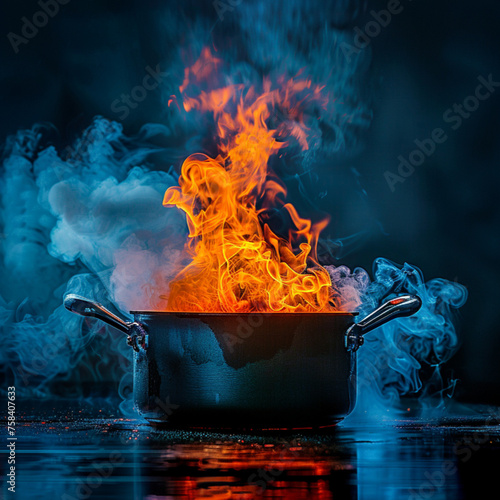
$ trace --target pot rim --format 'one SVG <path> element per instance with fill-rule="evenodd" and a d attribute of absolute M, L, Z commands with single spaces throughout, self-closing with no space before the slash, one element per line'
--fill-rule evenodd
<path fill-rule="evenodd" d="M 204 313 L 190 312 L 164 311 L 159 311 L 145 310 L 143 311 L 130 311 L 130 315 L 170 316 L 174 316 L 188 318 L 194 318 L 210 316 L 213 317 L 235 317 L 255 315 L 270 316 L 285 316 L 289 317 L 304 316 L 320 316 L 324 317 L 329 316 L 355 316 L 359 315 L 359 312 L 336 311 L 326 312 L 261 312 L 257 311 L 253 312 L 244 312 L 240 313 L 236 312 L 229 312 L 225 313 L 221 312 L 208 312 Z"/>

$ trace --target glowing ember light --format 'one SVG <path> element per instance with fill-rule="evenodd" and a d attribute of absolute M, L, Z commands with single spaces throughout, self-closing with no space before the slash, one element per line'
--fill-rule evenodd
<path fill-rule="evenodd" d="M 307 150 L 307 130 L 302 119 L 302 109 L 305 103 L 316 102 L 321 106 L 325 101 L 321 88 L 304 79 L 279 80 L 277 89 L 273 89 L 270 81 L 264 80 L 262 93 L 239 84 L 222 87 L 207 91 L 199 91 L 200 83 L 212 78 L 221 62 L 205 48 L 200 58 L 191 68 L 186 69 L 185 78 L 180 89 L 184 111 L 196 110 L 212 113 L 216 122 L 218 154 L 215 158 L 200 153 L 192 154 L 183 163 L 178 186 L 166 190 L 163 205 L 176 207 L 185 212 L 189 231 L 186 251 L 192 260 L 172 281 L 168 298 L 168 309 L 172 311 L 216 312 L 326 312 L 335 310 L 330 275 L 316 260 L 316 247 L 320 231 L 327 225 L 327 219 L 316 223 L 301 217 L 293 206 L 286 202 L 286 188 L 268 165 L 268 160 L 292 140 Z M 291 224 L 286 237 L 276 234 L 264 219 L 271 209 L 284 213 Z M 286 118 L 275 129 L 269 128 L 267 123 L 275 109 Z M 196 88 L 196 96 L 190 94 L 191 86 Z"/>

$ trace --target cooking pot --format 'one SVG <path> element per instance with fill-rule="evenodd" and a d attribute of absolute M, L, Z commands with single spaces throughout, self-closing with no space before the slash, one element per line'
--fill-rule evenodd
<path fill-rule="evenodd" d="M 101 305 L 75 295 L 66 295 L 64 303 L 67 309 L 80 315 L 98 318 L 126 334 L 130 345 L 134 350 L 134 399 L 137 410 L 151 423 L 168 425 L 176 428 L 249 430 L 319 428 L 335 425 L 352 411 L 356 400 L 356 352 L 363 342 L 363 335 L 393 318 L 413 315 L 421 306 L 420 297 L 405 294 L 388 301 L 358 323 L 354 323 L 355 312 L 302 313 L 195 313 L 132 311 L 134 322 L 128 322 L 111 313 Z"/>

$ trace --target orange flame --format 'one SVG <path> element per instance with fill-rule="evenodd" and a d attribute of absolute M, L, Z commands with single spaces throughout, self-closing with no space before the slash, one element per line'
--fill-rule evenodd
<path fill-rule="evenodd" d="M 257 94 L 254 88 L 245 89 L 243 85 L 230 85 L 189 97 L 187 90 L 214 76 L 220 63 L 206 48 L 197 62 L 187 70 L 180 90 L 184 109 L 188 112 L 194 109 L 213 113 L 217 127 L 219 155 L 215 158 L 199 153 L 191 155 L 184 161 L 178 186 L 166 190 L 163 205 L 176 207 L 185 212 L 189 233 L 186 250 L 192 260 L 176 277 L 170 285 L 168 309 L 172 311 L 216 312 L 308 312 L 333 310 L 330 274 L 316 261 L 316 247 L 320 231 L 327 225 L 327 219 L 317 223 L 301 218 L 294 207 L 286 201 L 286 188 L 268 166 L 269 157 L 288 144 L 278 138 L 294 137 L 303 149 L 307 149 L 307 130 L 302 119 L 302 105 L 312 100 L 322 103 L 321 87 L 313 87 L 309 80 L 280 80 L 278 89 L 271 89 L 271 82 L 265 79 L 262 93 Z M 266 210 L 278 209 L 291 220 L 287 239 L 274 233 L 265 221 Z M 275 129 L 268 128 L 267 122 L 271 117 L 271 111 L 278 108 L 289 118 Z"/>

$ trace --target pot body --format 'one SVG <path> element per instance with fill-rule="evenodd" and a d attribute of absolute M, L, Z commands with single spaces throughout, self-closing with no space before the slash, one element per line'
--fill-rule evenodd
<path fill-rule="evenodd" d="M 345 349 L 345 333 L 354 321 L 354 313 L 304 314 L 187 314 L 144 312 L 134 312 L 135 321 L 144 326 L 148 336 L 148 347 L 134 352 L 134 396 L 137 409 L 150 422 L 172 426 L 205 429 L 239 429 L 250 430 L 316 428 L 334 425 L 347 415 L 354 407 L 356 394 L 356 354 Z"/>
<path fill-rule="evenodd" d="M 354 408 L 356 393 L 356 351 L 363 343 L 365 334 L 395 318 L 412 316 L 422 305 L 420 297 L 407 294 L 390 299 L 354 325 L 354 313 L 337 313 L 283 314 L 279 313 L 211 314 L 134 312 L 135 322 L 129 322 L 115 315 L 99 304 L 74 294 L 67 294 L 63 303 L 69 311 L 83 316 L 98 318 L 127 335 L 127 343 L 135 350 L 134 369 L 134 390 L 136 407 L 150 422 L 190 428 L 243 430 L 318 428 L 334 425 Z"/>

